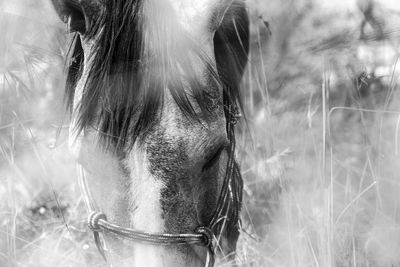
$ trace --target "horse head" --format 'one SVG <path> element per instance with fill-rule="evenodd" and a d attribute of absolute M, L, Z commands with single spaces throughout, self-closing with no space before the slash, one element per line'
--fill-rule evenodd
<path fill-rule="evenodd" d="M 91 195 L 90 206 L 101 214 L 100 218 L 122 229 L 135 229 L 140 234 L 152 233 L 161 237 L 152 243 L 123 239 L 118 231 L 94 230 L 102 233 L 102 247 L 108 260 L 117 266 L 204 266 L 210 250 L 224 256 L 233 255 L 239 234 L 239 214 L 241 203 L 241 178 L 234 157 L 234 139 L 233 128 L 237 107 L 240 107 L 239 84 L 247 62 L 249 33 L 247 13 L 244 2 L 236 0 L 52 0 L 56 11 L 74 35 L 67 66 L 66 99 L 71 112 L 70 147 L 83 171 Z M 205 246 L 192 245 L 187 240 L 204 235 L 197 229 L 209 229 L 212 241 Z M 184 239 L 180 244 L 155 244 L 180 236 Z"/>

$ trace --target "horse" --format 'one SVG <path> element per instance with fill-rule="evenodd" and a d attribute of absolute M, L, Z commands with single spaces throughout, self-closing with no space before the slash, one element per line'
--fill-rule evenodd
<path fill-rule="evenodd" d="M 249 21 L 245 2 L 240 0 L 51 0 L 55 10 L 71 35 L 71 42 L 66 60 L 66 74 L 65 97 L 70 116 L 69 147 L 77 161 L 83 197 L 89 211 L 88 224 L 100 252 L 109 264 L 117 266 L 213 266 L 217 260 L 234 262 L 235 252 L 240 230 L 240 215 L 243 183 L 235 156 L 235 126 L 243 109 L 240 90 L 241 80 L 248 62 L 249 44 Z"/>

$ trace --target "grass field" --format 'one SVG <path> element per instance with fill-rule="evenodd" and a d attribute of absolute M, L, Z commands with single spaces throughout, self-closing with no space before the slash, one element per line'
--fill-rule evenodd
<path fill-rule="evenodd" d="M 241 125 L 237 138 L 239 148 L 237 155 L 245 181 L 242 233 L 238 247 L 237 259 L 240 266 L 375 266 L 382 267 L 400 266 L 400 154 L 400 99 L 398 91 L 399 77 L 400 4 L 388 0 L 376 1 L 374 14 L 382 28 L 382 37 L 372 25 L 366 25 L 364 37 L 360 39 L 360 25 L 364 17 L 354 1 L 303 0 L 299 1 L 251 0 L 249 6 L 251 21 L 251 48 L 250 63 L 243 81 L 243 95 L 247 125 Z M 2 0 L 0 4 L 0 157 L 0 266 L 104 266 L 85 225 L 85 212 L 76 179 L 75 166 L 67 147 L 68 119 L 62 105 L 63 81 L 63 60 L 67 47 L 67 35 L 46 0 Z"/>

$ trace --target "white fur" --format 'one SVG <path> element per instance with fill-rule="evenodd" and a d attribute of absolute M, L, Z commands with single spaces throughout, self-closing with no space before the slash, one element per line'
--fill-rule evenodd
<path fill-rule="evenodd" d="M 163 186 L 161 180 L 153 178 L 147 169 L 148 163 L 145 153 L 136 147 L 135 147 L 127 160 L 126 164 L 131 172 L 131 192 L 134 211 L 131 217 L 132 227 L 141 231 L 160 233 L 164 231 L 164 224 L 161 215 L 160 193 Z M 144 245 L 136 244 L 134 247 L 134 253 L 133 257 L 134 262 L 134 266 L 143 266 L 152 267 L 161 266 L 159 257 L 163 254 L 159 247 L 155 246 Z"/>

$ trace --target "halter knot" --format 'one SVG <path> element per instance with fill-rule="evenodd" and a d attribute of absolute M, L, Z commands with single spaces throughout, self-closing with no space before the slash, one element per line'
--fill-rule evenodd
<path fill-rule="evenodd" d="M 97 232 L 101 230 L 100 226 L 99 225 L 99 221 L 100 219 L 105 220 L 107 220 L 106 215 L 100 212 L 96 212 L 94 211 L 92 212 L 91 212 L 88 218 L 88 223 L 87 221 L 88 227 L 89 229 L 95 232 Z"/>
<path fill-rule="evenodd" d="M 239 110 L 235 105 L 233 108 L 232 106 L 232 112 L 231 123 L 235 126 L 242 117 L 242 115 Z"/>
<path fill-rule="evenodd" d="M 213 237 L 214 235 L 211 229 L 207 227 L 205 227 L 201 226 L 203 227 L 198 227 L 195 231 L 196 233 L 201 234 L 202 234 L 203 238 L 204 246 L 207 247 L 211 247 L 212 245 Z"/>

